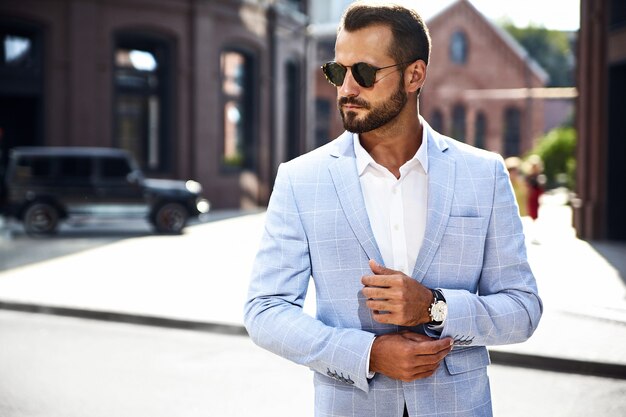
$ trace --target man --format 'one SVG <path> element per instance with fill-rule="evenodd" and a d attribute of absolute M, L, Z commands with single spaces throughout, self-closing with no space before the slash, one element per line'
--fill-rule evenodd
<path fill-rule="evenodd" d="M 256 344 L 315 371 L 315 415 L 365 417 L 436 416 L 488 416 L 492 413 L 487 368 L 489 361 L 486 345 L 522 342 L 533 334 L 543 308 L 526 257 L 522 228 L 513 193 L 502 158 L 439 135 L 418 114 L 418 95 L 425 81 L 431 41 L 422 19 L 413 12 L 398 6 L 373 6 L 354 2 L 345 13 L 336 38 L 335 61 L 322 67 L 329 81 L 337 86 L 339 108 L 346 130 L 339 138 L 280 167 L 267 212 L 265 232 L 254 265 L 245 312 L 245 325 Z M 316 288 L 316 318 L 308 316 L 302 309 L 311 276 Z"/>

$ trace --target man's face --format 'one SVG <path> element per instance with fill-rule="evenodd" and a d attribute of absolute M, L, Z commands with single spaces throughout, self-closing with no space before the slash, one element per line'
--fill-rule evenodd
<path fill-rule="evenodd" d="M 372 131 L 394 120 L 404 107 L 407 101 L 407 94 L 404 88 L 404 81 L 402 73 L 398 66 L 378 71 L 376 75 L 376 82 L 373 86 L 368 88 L 360 86 L 355 80 L 350 69 L 346 74 L 343 85 L 338 88 L 338 107 L 346 130 L 356 133 L 362 133 Z M 392 40 L 391 30 L 385 26 L 374 26 L 353 32 L 341 31 L 337 36 L 335 61 L 345 66 L 350 66 L 359 62 L 364 62 L 377 67 L 383 67 L 397 63 L 387 53 Z"/>

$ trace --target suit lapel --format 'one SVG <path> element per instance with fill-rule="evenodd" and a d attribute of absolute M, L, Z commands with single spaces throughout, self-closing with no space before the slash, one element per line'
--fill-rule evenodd
<path fill-rule="evenodd" d="M 428 132 L 428 187 L 428 201 L 427 216 L 424 240 L 417 259 L 413 274 L 418 281 L 422 281 L 437 251 L 447 224 L 451 209 L 454 190 L 455 172 L 454 160 L 446 152 L 448 146 L 439 135 L 435 132 L 422 120 Z"/>
<path fill-rule="evenodd" d="M 333 155 L 337 157 L 336 161 L 330 164 L 329 168 L 330 174 L 334 184 L 340 204 L 351 228 L 369 258 L 373 259 L 382 264 L 382 258 L 374 237 L 369 220 L 356 167 L 356 160 L 354 152 L 352 134 L 347 132 L 336 140 L 336 146 Z"/>

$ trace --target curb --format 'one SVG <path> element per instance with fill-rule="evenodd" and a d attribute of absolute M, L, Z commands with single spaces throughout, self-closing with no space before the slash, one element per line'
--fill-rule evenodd
<path fill-rule="evenodd" d="M 215 333 L 236 336 L 249 336 L 244 326 L 204 322 L 142 315 L 114 312 L 100 311 L 12 302 L 0 301 L 0 310 L 6 310 L 40 314 L 44 314 L 130 324 Z M 550 357 L 535 355 L 489 350 L 491 362 L 499 365 L 524 368 L 563 373 L 569 373 L 600 377 L 626 380 L 626 365 Z"/>
<path fill-rule="evenodd" d="M 626 380 L 626 365 L 605 363 L 601 362 L 559 358 L 527 354 L 523 354 L 490 350 L 489 352 L 492 363 L 500 365 L 525 368 L 563 373 L 568 373 Z"/>
<path fill-rule="evenodd" d="M 140 325 L 177 329 L 199 331 L 238 336 L 248 336 L 246 329 L 242 326 L 177 319 L 116 312 L 101 311 L 62 307 L 0 301 L 0 310 L 5 310 L 79 318 Z"/>

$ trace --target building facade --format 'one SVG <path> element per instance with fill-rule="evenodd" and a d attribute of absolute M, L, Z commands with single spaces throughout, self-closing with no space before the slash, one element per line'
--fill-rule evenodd
<path fill-rule="evenodd" d="M 585 239 L 605 239 L 626 241 L 626 169 L 626 8 L 621 0 L 581 0 L 581 19 L 579 37 L 577 85 L 579 92 L 576 123 L 578 132 L 577 165 L 577 192 L 580 204 L 574 212 L 574 223 L 578 236 Z"/>
<path fill-rule="evenodd" d="M 306 148 L 305 107 L 308 100 L 304 84 L 307 72 L 307 2 L 290 0 L 23 0 L 0 3 L 0 35 L 3 41 L 3 55 L 0 67 L 0 148 L 4 159 L 10 147 L 27 145 L 120 147 L 131 151 L 148 174 L 155 177 L 194 178 L 203 185 L 205 195 L 216 208 L 252 207 L 266 204 L 278 163 L 300 153 Z"/>

